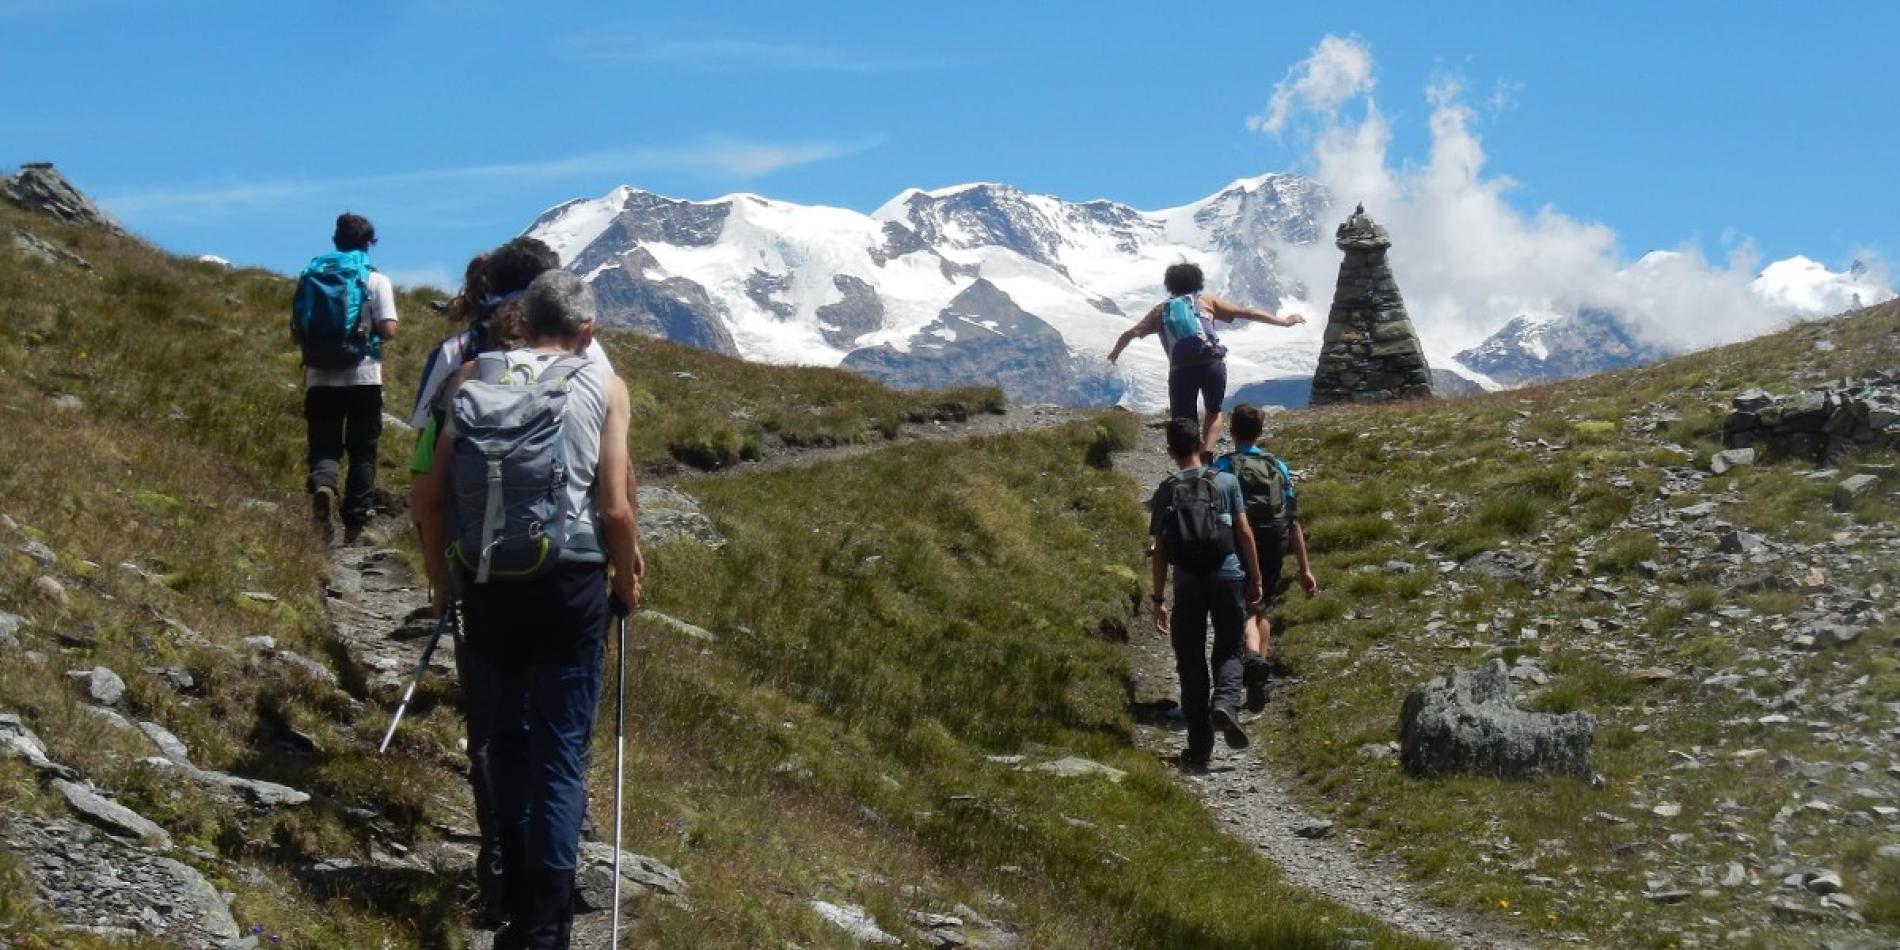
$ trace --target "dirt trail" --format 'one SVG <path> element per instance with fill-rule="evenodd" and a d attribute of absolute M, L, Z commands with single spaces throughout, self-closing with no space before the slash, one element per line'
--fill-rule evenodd
<path fill-rule="evenodd" d="M 1348 837 L 1306 838 L 1297 833 L 1319 821 L 1297 803 L 1280 771 L 1254 754 L 1222 750 L 1208 774 L 1179 779 L 1233 835 L 1258 847 L 1294 884 L 1389 923 L 1407 933 L 1462 947 L 1513 948 L 1532 946 L 1494 924 L 1431 904 L 1400 879 L 1397 864 L 1356 853 L 1359 846 Z M 405 519 L 388 517 L 371 526 L 364 545 L 341 547 L 334 552 L 334 578 L 329 590 L 333 636 L 367 686 L 369 693 L 393 706 L 432 632 L 431 622 L 419 615 L 427 600 L 426 584 L 409 570 L 406 558 L 390 544 L 409 527 Z M 896 444 L 921 441 L 952 441 L 1055 426 L 1083 417 L 1085 413 L 1052 407 L 1021 407 L 1004 414 L 973 417 L 969 422 L 908 426 L 895 441 L 792 451 L 718 473 L 728 478 L 860 456 Z M 1172 703 L 1177 694 L 1172 652 L 1144 618 L 1132 632 L 1137 704 L 1151 709 Z M 449 868 L 472 864 L 473 818 L 464 788 L 457 786 L 455 799 L 437 802 L 430 820 L 451 841 L 426 858 Z M 1144 427 L 1140 448 L 1116 457 L 1117 470 L 1132 476 L 1145 493 L 1169 471 L 1158 430 Z M 445 637 L 432 659 L 423 695 L 454 702 L 453 642 Z M 1183 741 L 1178 723 L 1137 725 L 1137 741 L 1160 754 L 1171 756 Z M 606 914 L 577 915 L 574 945 L 578 950 L 607 948 Z M 472 930 L 466 935 L 475 950 L 491 945 L 491 934 Z M 1271 728 L 1275 712 L 1271 706 L 1250 728 Z"/>
<path fill-rule="evenodd" d="M 1230 834 L 1253 845 L 1279 868 L 1289 882 L 1383 921 L 1408 934 L 1470 948 L 1526 948 L 1536 945 L 1492 922 L 1434 904 L 1401 878 L 1400 864 L 1365 853 L 1350 834 L 1342 834 L 1297 802 L 1285 771 L 1255 751 L 1232 752 L 1217 740 L 1214 764 L 1205 775 L 1178 775 L 1178 781 L 1201 801 Z M 1179 694 L 1172 650 L 1144 615 L 1130 630 L 1137 708 L 1151 710 L 1174 707 Z M 1165 456 L 1163 434 L 1157 429 L 1144 425 L 1140 448 L 1115 456 L 1116 470 L 1133 477 L 1141 487 L 1140 502 L 1174 468 Z M 1184 727 L 1165 716 L 1146 716 L 1136 729 L 1139 743 L 1170 759 L 1185 743 Z M 1262 715 L 1242 718 L 1251 732 L 1275 728 L 1280 706 L 1271 704 Z M 1277 689 L 1299 688 L 1298 682 L 1277 681 Z"/>

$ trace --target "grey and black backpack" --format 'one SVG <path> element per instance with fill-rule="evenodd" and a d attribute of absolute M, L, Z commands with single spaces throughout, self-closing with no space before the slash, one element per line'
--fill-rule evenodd
<path fill-rule="evenodd" d="M 1235 550 L 1232 521 L 1223 522 L 1222 515 L 1230 515 L 1225 497 L 1214 481 L 1215 470 L 1207 468 L 1194 475 L 1177 474 L 1162 483 L 1153 501 L 1158 514 L 1158 525 L 1169 563 L 1176 567 L 1201 574 L 1217 570 Z"/>
<path fill-rule="evenodd" d="M 449 556 L 479 584 L 497 580 L 526 580 L 544 575 L 560 562 L 603 562 L 596 537 L 571 536 L 570 518 L 563 514 L 563 496 L 569 477 L 566 437 L 567 405 L 572 378 L 587 366 L 586 358 L 566 354 L 540 367 L 510 363 L 504 351 L 477 356 L 477 372 L 458 389 L 451 408 L 456 433 L 448 471 L 452 491 Z"/>

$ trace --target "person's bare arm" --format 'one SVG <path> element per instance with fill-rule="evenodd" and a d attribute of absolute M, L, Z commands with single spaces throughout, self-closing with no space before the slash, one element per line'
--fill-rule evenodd
<path fill-rule="evenodd" d="M 1168 636 L 1170 626 L 1169 609 L 1165 600 L 1165 592 L 1167 583 L 1168 569 L 1165 540 L 1156 535 L 1152 541 L 1150 553 L 1152 590 L 1151 599 L 1151 616 L 1158 635 Z"/>
<path fill-rule="evenodd" d="M 1204 294 L 1201 299 L 1213 319 L 1224 322 L 1234 322 L 1240 320 L 1264 323 L 1285 327 L 1290 327 L 1304 324 L 1306 320 L 1302 315 L 1295 313 L 1280 315 L 1265 310 L 1237 306 L 1220 298 Z"/>
<path fill-rule="evenodd" d="M 411 508 L 420 536 L 425 569 L 432 591 L 432 605 L 438 617 L 448 606 L 446 539 L 447 469 L 454 442 L 448 426 L 444 425 L 438 435 L 429 471 L 416 477 L 411 488 Z M 471 364 L 462 368 L 449 386 L 457 386 L 472 374 L 475 367 Z"/>
<path fill-rule="evenodd" d="M 1253 531 L 1244 511 L 1235 514 L 1233 532 L 1237 552 L 1240 556 L 1246 573 L 1247 607 L 1256 608 L 1264 598 L 1263 583 Z"/>
<path fill-rule="evenodd" d="M 1116 362 L 1123 351 L 1135 340 L 1159 332 L 1160 326 L 1161 307 L 1152 308 L 1140 321 L 1121 334 L 1107 358 L 1112 363 Z"/>
<path fill-rule="evenodd" d="M 1291 522 L 1289 534 L 1299 571 L 1297 582 L 1308 599 L 1317 596 L 1319 588 L 1311 567 L 1307 543 L 1301 522 L 1296 519 Z"/>
<path fill-rule="evenodd" d="M 606 379 L 607 411 L 603 425 L 596 482 L 600 535 L 613 569 L 611 583 L 613 595 L 627 608 L 637 607 L 643 598 L 643 581 L 638 538 L 637 515 L 632 487 L 634 483 L 627 443 L 631 400 L 624 382 L 616 376 Z"/>

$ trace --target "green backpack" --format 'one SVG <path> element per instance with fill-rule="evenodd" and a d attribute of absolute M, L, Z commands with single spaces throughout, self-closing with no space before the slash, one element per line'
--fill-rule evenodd
<path fill-rule="evenodd" d="M 1273 455 L 1235 452 L 1227 456 L 1235 476 L 1240 483 L 1246 503 L 1246 512 L 1251 526 L 1257 531 L 1270 528 L 1277 530 L 1283 529 L 1288 519 L 1288 500 L 1292 491 L 1291 480 L 1283 463 Z"/>

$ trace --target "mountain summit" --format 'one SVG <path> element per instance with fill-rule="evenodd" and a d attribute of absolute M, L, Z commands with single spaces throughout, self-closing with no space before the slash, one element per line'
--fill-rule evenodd
<path fill-rule="evenodd" d="M 898 386 L 924 387 L 956 382 L 997 382 L 1016 400 L 1158 408 L 1166 403 L 1166 361 L 1158 345 L 1135 345 L 1115 367 L 1104 360 L 1120 332 L 1161 299 L 1160 275 L 1183 258 L 1203 265 L 1211 291 L 1252 306 L 1296 307 L 1311 319 L 1326 309 L 1328 287 L 1303 287 L 1281 255 L 1322 239 L 1332 197 L 1317 182 L 1296 175 L 1270 174 L 1237 180 L 1204 199 L 1152 212 L 1109 200 L 1075 202 L 990 182 L 902 191 L 871 213 L 734 194 L 707 201 L 680 200 L 622 185 L 599 198 L 571 200 L 544 212 L 525 231 L 556 249 L 564 265 L 596 286 L 606 323 L 761 362 L 851 367 Z M 1627 314 L 1575 306 L 1517 319 L 1462 355 L 1463 371 L 1489 386 L 1599 372 L 1677 352 L 1681 346 L 1643 338 Z M 1892 296 L 1876 277 L 1859 270 L 1838 275 L 1803 257 L 1768 264 L 1750 290 L 1792 316 L 1831 314 Z M 1226 333 L 1232 386 L 1312 375 L 1322 346 L 1318 325 L 1287 332 L 1235 328 Z M 1422 345 L 1441 367 L 1453 364 L 1428 322 L 1421 324 Z M 1671 252 L 1653 252 L 1631 271 L 1665 264 Z"/>
<path fill-rule="evenodd" d="M 1267 175 L 1238 181 L 1206 199 L 1172 209 L 1145 211 L 1107 200 L 1072 202 L 993 182 L 900 193 L 871 214 L 735 194 L 709 201 L 682 201 L 623 186 L 597 199 L 569 201 L 542 214 L 525 232 L 550 244 L 568 268 L 596 285 L 606 322 L 761 361 L 853 367 L 900 385 L 929 385 L 925 379 L 989 379 L 999 365 L 1011 367 L 999 380 L 1013 398 L 1079 404 L 1118 402 L 1145 407 L 1165 403 L 1165 361 L 1157 347 L 1139 347 L 1113 372 L 1103 358 L 1126 326 L 1160 299 L 1159 277 L 1167 265 L 1185 258 L 1203 264 L 1214 291 L 1270 308 L 1300 294 L 1278 264 L 1276 248 L 1316 240 L 1329 198 L 1316 183 L 1293 175 Z M 1239 378 L 1262 378 L 1308 372 L 1318 341 L 1239 332 L 1229 340 Z"/>

